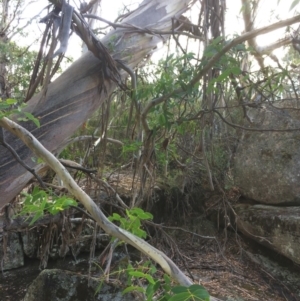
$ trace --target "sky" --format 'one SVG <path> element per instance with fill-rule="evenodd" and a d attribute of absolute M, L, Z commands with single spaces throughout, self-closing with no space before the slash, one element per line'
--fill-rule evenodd
<path fill-rule="evenodd" d="M 293 0 L 260 0 L 260 5 L 255 22 L 255 27 L 260 28 L 274 23 L 278 21 L 293 17 L 295 14 L 295 9 L 290 11 L 290 6 Z M 240 12 L 240 5 L 228 5 L 227 32 L 227 34 L 236 32 L 237 34 L 241 34 L 244 27 L 242 16 Z M 258 46 L 266 46 L 276 41 L 280 38 L 285 37 L 285 28 L 268 33 L 268 34 L 258 36 L 256 39 Z M 279 57 L 282 57 L 285 52 L 283 49 L 278 49 L 273 52 Z M 227 3 L 231 3 L 236 2 L 240 3 L 240 0 L 227 0 Z M 233 21 L 228 20 L 229 18 Z"/>
<path fill-rule="evenodd" d="M 27 45 L 31 44 L 35 37 L 37 38 L 41 36 L 46 25 L 39 23 L 39 20 L 47 14 L 47 10 L 42 11 L 48 4 L 48 0 L 38 0 L 36 1 L 32 1 L 32 4 L 28 5 L 23 12 L 24 15 L 23 24 L 30 18 L 33 16 L 40 15 L 32 23 L 29 31 L 30 33 L 28 37 L 18 38 L 18 42 L 21 42 L 21 44 Z M 100 13 L 102 17 L 108 20 L 113 21 L 117 18 L 118 15 L 124 11 L 124 8 L 129 10 L 137 7 L 140 1 L 136 0 L 103 0 L 101 2 L 101 9 Z M 75 34 L 71 36 L 70 43 L 68 50 L 66 54 L 71 56 L 76 60 L 81 54 L 81 40 Z M 81 0 L 70 0 L 70 4 L 78 8 L 80 4 Z M 38 50 L 39 44 L 33 45 L 31 49 Z M 113 1 L 114 5 L 112 5 L 112 1 Z M 89 2 L 89 0 L 84 1 Z M 26 4 L 27 0 L 25 0 Z"/>
<path fill-rule="evenodd" d="M 260 0 L 260 6 L 255 24 L 257 28 L 276 22 L 276 20 L 283 19 L 291 17 L 295 14 L 295 10 L 289 11 L 292 0 Z M 241 9 L 240 0 L 227 0 L 226 29 L 226 35 L 241 34 L 244 26 L 240 9 Z M 100 13 L 102 17 L 111 21 L 114 21 L 119 14 L 124 12 L 124 6 L 129 10 L 136 7 L 141 1 L 137 0 L 102 0 L 101 5 L 101 11 Z M 278 30 L 278 31 L 262 36 L 257 37 L 257 42 L 259 46 L 265 46 L 275 41 L 280 37 L 284 37 L 284 30 Z M 74 34 L 70 41 L 70 44 L 68 48 L 67 55 L 71 56 L 75 59 L 81 55 L 81 40 Z M 47 4 L 47 0 L 39 0 L 34 4 L 29 6 L 27 10 L 25 10 L 25 16 L 29 15 L 38 14 Z M 39 37 L 42 33 L 45 25 L 38 23 L 39 17 L 33 23 L 31 27 L 32 29 L 32 33 L 35 37 Z M 72 0 L 69 2 L 73 5 L 78 6 L 81 0 Z M 282 50 L 278 50 L 274 53 L 281 57 L 283 54 Z M 29 39 L 28 38 L 21 43 L 27 44 Z M 43 12 L 40 16 L 44 16 L 47 12 Z"/>

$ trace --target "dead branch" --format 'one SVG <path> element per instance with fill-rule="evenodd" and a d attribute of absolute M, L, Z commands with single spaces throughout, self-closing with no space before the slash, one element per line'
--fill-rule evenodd
<path fill-rule="evenodd" d="M 0 121 L 0 125 L 21 139 L 37 156 L 45 161 L 58 175 L 64 183 L 64 185 L 72 195 L 80 201 L 91 215 L 104 230 L 108 234 L 114 236 L 131 245 L 152 259 L 160 265 L 164 271 L 180 284 L 186 286 L 190 286 L 192 283 L 190 279 L 186 277 L 182 271 L 176 266 L 174 262 L 163 253 L 156 249 L 146 242 L 127 231 L 118 227 L 108 220 L 107 218 L 101 210 L 85 192 L 77 185 L 76 181 L 72 178 L 68 172 L 61 164 L 55 156 L 45 149 L 41 143 L 28 131 L 16 123 L 6 118 L 2 118 Z"/>

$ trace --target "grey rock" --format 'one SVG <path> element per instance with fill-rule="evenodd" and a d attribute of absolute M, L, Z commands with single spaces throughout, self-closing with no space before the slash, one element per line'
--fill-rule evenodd
<path fill-rule="evenodd" d="M 264 245 L 292 260 L 296 263 L 300 265 L 300 207 L 281 207 L 261 205 L 247 205 L 241 204 L 234 207 L 237 217 L 236 221 L 238 228 L 243 234 Z"/>
<path fill-rule="evenodd" d="M 32 230 L 30 231 L 22 232 L 20 233 L 22 241 L 24 254 L 28 257 L 31 258 L 35 258 L 37 254 L 38 246 L 38 234 L 36 231 Z"/>
<path fill-rule="evenodd" d="M 279 204 L 300 205 L 300 131 L 286 132 L 257 132 L 243 131 L 233 162 L 233 175 L 235 184 L 240 190 L 243 196 L 257 201 L 264 204 Z M 279 129 L 283 130 L 300 128 L 300 118 L 299 111 L 285 110 L 275 108 L 271 105 L 266 104 L 264 108 L 251 109 L 253 123 L 250 127 L 262 129 Z M 285 106 L 284 102 L 281 106 Z"/>
<path fill-rule="evenodd" d="M 95 294 L 100 285 L 100 280 L 95 278 L 90 278 L 86 276 L 71 272 L 57 269 L 50 270 L 46 270 L 42 271 L 29 287 L 25 297 L 24 301 L 67 301 L 131 301 L 136 299 L 130 295 L 126 295 L 122 296 L 122 289 L 115 286 L 102 283 L 99 293 Z"/>
<path fill-rule="evenodd" d="M 18 233 L 12 233 L 2 233 L 0 236 L 0 260 L 2 267 L 3 270 L 8 270 L 20 267 L 24 265 L 24 256 L 22 248 L 22 245 Z"/>
<path fill-rule="evenodd" d="M 254 263 L 255 261 L 261 268 L 271 274 L 274 278 L 278 280 L 290 289 L 290 290 L 295 296 L 299 301 L 300 297 L 300 275 L 297 268 L 289 266 L 283 265 L 276 260 L 273 259 L 261 254 L 254 254 L 246 251 L 246 253 Z"/>

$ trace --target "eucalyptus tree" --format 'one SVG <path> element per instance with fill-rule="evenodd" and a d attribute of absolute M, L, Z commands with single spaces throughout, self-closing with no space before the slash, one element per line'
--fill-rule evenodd
<path fill-rule="evenodd" d="M 150 142 L 153 131 L 148 121 L 149 113 L 157 106 L 171 101 L 184 100 L 191 96 L 201 99 L 201 106 L 191 116 L 183 116 L 178 122 L 197 119 L 202 132 L 201 146 L 205 153 L 206 145 L 206 136 L 213 124 L 215 116 L 227 124 L 232 124 L 224 117 L 229 111 L 219 110 L 217 105 L 224 104 L 224 81 L 231 86 L 238 105 L 247 112 L 243 91 L 247 91 L 247 70 L 242 70 L 239 53 L 247 51 L 244 44 L 247 40 L 250 46 L 248 53 L 253 54 L 263 69 L 262 56 L 285 43 L 297 43 L 297 39 L 289 36 L 284 43 L 279 41 L 264 49 L 258 48 L 255 42 L 255 37 L 300 22 L 300 15 L 264 27 L 255 29 L 252 25 L 254 21 L 255 1 L 242 1 L 246 29 L 244 34 L 228 40 L 226 36 L 224 23 L 226 12 L 225 1 L 219 0 L 210 1 L 206 0 L 200 1 L 198 24 L 193 24 L 182 14 L 197 6 L 198 1 L 184 0 L 144 0 L 137 9 L 124 15 L 115 23 L 107 22 L 113 29 L 100 40 L 90 28 L 86 19 L 93 18 L 106 20 L 94 15 L 86 14 L 86 7 L 82 6 L 79 10 L 71 8 L 64 2 L 52 0 L 48 15 L 41 20 L 46 23 L 40 49 L 30 82 L 26 100 L 27 104 L 25 111 L 30 113 L 38 119 L 40 124 L 38 128 L 30 122 L 21 123 L 22 128 L 7 118 L 0 119 L 0 126 L 5 129 L 1 140 L 12 147 L 18 154 L 23 163 L 36 171 L 40 168 L 37 158 L 41 158 L 59 174 L 68 189 L 84 206 L 105 231 L 131 244 L 160 263 L 164 270 L 185 286 L 191 284 L 190 280 L 163 254 L 139 239 L 110 223 L 99 209 L 86 194 L 82 192 L 51 153 L 59 153 L 66 140 L 81 126 L 117 87 L 126 89 L 123 79 L 130 76 L 133 90 L 132 97 L 138 123 L 145 137 L 145 143 Z M 176 43 L 185 54 L 185 59 L 189 57 L 182 47 L 178 38 L 181 35 L 197 40 L 202 49 L 199 57 L 193 56 L 193 64 L 186 63 L 175 75 L 175 80 L 169 88 L 158 92 L 144 103 L 139 102 L 134 70 L 149 57 L 159 43 L 166 41 L 172 35 Z M 7 204 L 19 193 L 34 175 L 18 163 L 7 148 L 0 148 L 0 206 Z M 58 40 L 62 45 L 68 42 L 68 35 L 63 34 L 64 26 L 59 24 L 59 12 L 66 9 L 62 18 L 83 41 L 86 45 L 89 51 L 76 61 L 61 75 L 52 81 L 54 75 L 63 56 L 56 58 L 55 51 Z M 211 189 L 215 188 L 207 156 L 204 156 L 206 169 Z M 147 172 L 147 153 L 140 168 Z M 189 74 L 189 81 L 179 76 L 182 74 Z M 144 150 L 150 149 L 154 145 L 144 144 Z M 3 87 L 1 93 L 7 98 L 6 91 Z M 71 12 L 71 19 L 63 18 Z M 192 73 L 185 73 L 187 68 L 191 68 Z M 33 94 L 39 86 L 41 92 Z"/>

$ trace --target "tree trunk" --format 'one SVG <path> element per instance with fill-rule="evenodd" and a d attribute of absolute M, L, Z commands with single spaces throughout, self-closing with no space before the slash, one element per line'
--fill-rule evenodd
<path fill-rule="evenodd" d="M 54 153 L 59 150 L 64 141 L 72 135 L 84 121 L 88 119 L 116 87 L 112 81 L 106 80 L 105 83 L 107 94 L 99 91 L 101 63 L 92 53 L 88 52 L 78 60 L 52 83 L 48 87 L 45 99 L 40 93 L 29 100 L 26 109 L 39 119 L 41 126 L 37 129 L 32 122 L 21 123 L 25 128 L 31 131 L 34 136 L 50 151 Z M 122 59 L 129 67 L 133 68 L 162 41 L 161 36 L 143 33 L 139 29 L 144 28 L 163 31 L 171 29 L 173 16 L 179 17 L 188 7 L 190 0 L 144 0 L 138 9 L 125 18 L 121 24 L 134 25 L 130 28 L 118 28 L 110 32 L 101 42 L 113 51 L 111 53 L 115 59 Z M 5 148 L 0 146 L 0 208 L 10 201 L 19 193 L 32 177 L 13 157 Z M 13 147 L 24 162 L 33 167 L 37 167 L 36 159 L 31 151 L 19 140 L 14 136 L 5 131 L 6 141 Z M 123 76 L 127 75 L 124 71 Z"/>
<path fill-rule="evenodd" d="M 0 51 L 0 99 L 4 100 L 9 97 L 10 97 L 9 92 L 9 88 L 7 85 L 7 68 L 8 60 L 5 51 Z M 5 49 L 9 40 L 7 36 L 8 20 L 8 1 L 2 1 L 1 6 L 1 11 L 2 13 L 0 23 L 0 45 L 1 49 Z"/>

